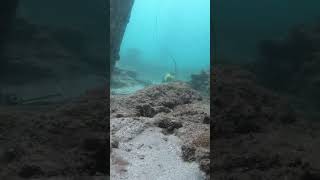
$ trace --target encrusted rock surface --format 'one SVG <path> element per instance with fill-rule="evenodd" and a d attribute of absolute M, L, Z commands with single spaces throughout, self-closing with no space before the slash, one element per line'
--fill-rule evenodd
<path fill-rule="evenodd" d="M 204 172 L 208 173 L 210 161 L 209 157 L 210 135 L 209 124 L 204 120 L 210 115 L 209 110 L 209 100 L 200 96 L 200 92 L 193 90 L 188 84 L 178 82 L 151 86 L 130 95 L 122 96 L 111 96 L 111 142 L 116 141 L 119 143 L 118 148 L 113 148 L 111 156 L 115 158 L 122 154 L 122 159 L 128 161 L 128 166 L 122 167 L 121 174 L 114 169 L 112 178 L 145 178 L 160 173 L 159 179 L 178 178 L 182 179 L 190 176 L 199 179 L 203 179 Z M 163 172 L 158 168 L 143 175 L 144 168 L 138 169 L 137 163 L 147 164 L 151 167 L 159 162 L 159 166 L 164 166 Z M 166 173 L 173 164 L 174 166 L 173 171 L 178 176 L 174 177 Z M 145 143 L 142 145 L 137 144 L 141 139 L 145 138 Z M 191 154 L 186 152 L 185 147 L 188 149 L 193 149 Z M 159 153 L 153 152 L 155 147 L 160 149 Z M 156 158 L 161 155 L 161 153 L 167 154 L 167 157 L 162 157 Z M 133 174 L 138 176 L 131 177 Z M 204 171 L 201 174 L 200 169 Z M 154 158 L 152 162 L 150 158 Z M 192 158 L 185 158 L 188 156 Z"/>
<path fill-rule="evenodd" d="M 39 106 L 1 106 L 0 115 L 0 179 L 38 178 L 42 179 L 49 178 L 53 178 L 62 179 L 66 177 L 77 179 L 76 176 L 87 176 L 89 180 L 97 176 L 102 176 L 106 177 L 108 166 L 108 151 L 109 135 L 105 132 L 109 127 L 109 123 L 107 119 L 107 113 L 105 101 L 106 98 L 105 89 L 89 91 L 88 94 L 74 101 L 57 104 Z"/>
<path fill-rule="evenodd" d="M 307 121 L 302 115 L 289 106 L 287 99 L 259 86 L 255 80 L 254 75 L 243 70 L 241 68 L 229 66 L 216 66 L 214 70 L 212 86 L 212 105 L 213 111 L 211 124 L 214 128 L 212 144 L 214 150 L 211 167 L 211 177 L 218 180 L 233 179 L 240 180 L 261 179 L 265 180 L 282 179 L 301 180 L 314 178 L 319 173 L 320 157 L 317 152 L 319 147 L 319 123 Z"/>

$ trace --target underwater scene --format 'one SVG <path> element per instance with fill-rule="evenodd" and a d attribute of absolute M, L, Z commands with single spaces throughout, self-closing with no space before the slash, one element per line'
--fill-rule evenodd
<path fill-rule="evenodd" d="M 108 50 L 106 44 L 106 30 L 107 24 L 106 1 L 69 0 L 44 1 L 34 0 L 23 1 L 17 0 L 1 0 L 0 5 L 0 180 L 27 179 L 69 179 L 73 180 L 88 179 L 106 179 L 108 168 L 107 163 L 109 159 L 107 142 L 109 138 L 107 133 L 109 122 L 107 116 L 106 100 L 109 98 L 106 92 L 108 88 L 106 78 L 107 67 L 106 58 Z"/>
<path fill-rule="evenodd" d="M 214 126 L 214 139 L 211 144 L 214 150 L 211 167 L 211 177 L 216 180 L 224 180 L 228 179 L 239 180 L 268 180 L 285 179 L 296 180 L 319 179 L 320 157 L 318 152 L 320 145 L 319 102 L 320 28 L 319 10 L 320 2 L 315 0 L 306 1 L 288 0 L 262 0 L 258 1 L 250 0 L 214 0 L 212 9 L 213 15 L 212 38 L 215 45 L 213 55 L 214 61 L 211 88 L 212 93 L 211 100 L 212 111 L 211 116 Z"/>
<path fill-rule="evenodd" d="M 162 180 L 184 180 L 188 179 L 196 180 L 209 179 L 210 165 L 210 38 L 210 0 L 185 1 L 181 0 L 111 0 L 110 27 L 111 62 L 110 69 L 111 73 L 110 94 L 110 179 L 147 180 L 151 179 Z"/>
<path fill-rule="evenodd" d="M 0 179 L 89 180 L 116 179 L 141 180 L 200 180 L 204 179 L 229 180 L 307 180 L 320 179 L 320 123 L 320 92 L 320 37 L 319 0 L 302 1 L 294 0 L 184 0 L 109 0 L 71 0 L 41 1 L 1 0 L 0 5 Z M 213 148 L 210 154 L 210 144 Z"/>
<path fill-rule="evenodd" d="M 134 89 L 148 85 L 157 84 L 174 81 L 191 81 L 191 75 L 203 72 L 209 73 L 210 61 L 210 0 L 202 0 L 196 3 L 189 2 L 184 4 L 181 0 L 170 1 L 166 0 L 162 1 L 158 0 L 135 0 L 131 10 L 131 13 L 121 42 L 119 54 L 119 59 L 116 63 L 116 69 L 114 72 L 111 87 L 114 93 L 121 87 L 129 92 L 134 91 Z M 121 80 L 117 79 L 121 70 L 128 71 L 128 75 L 135 76 L 136 82 Z"/>

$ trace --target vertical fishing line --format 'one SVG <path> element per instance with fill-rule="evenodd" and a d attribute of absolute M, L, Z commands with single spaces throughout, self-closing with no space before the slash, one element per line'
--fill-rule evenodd
<path fill-rule="evenodd" d="M 157 8 L 155 16 L 155 21 L 154 38 L 155 44 L 158 44 L 159 45 L 158 47 L 160 46 L 159 43 L 160 45 L 159 40 L 158 34 L 159 36 L 158 29 L 158 16 L 160 13 L 160 8 L 159 4 L 155 3 L 155 4 Z M 166 46 L 165 48 L 163 48 L 167 51 L 166 52 L 171 60 L 174 66 L 174 74 L 176 79 L 178 79 L 177 66 L 176 60 L 175 59 L 173 55 L 170 51 L 169 52 Z M 158 0 L 156 0 L 154 1 L 158 2 Z"/>

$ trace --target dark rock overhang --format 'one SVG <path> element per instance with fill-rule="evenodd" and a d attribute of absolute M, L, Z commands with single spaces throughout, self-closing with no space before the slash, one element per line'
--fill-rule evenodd
<path fill-rule="evenodd" d="M 116 61 L 120 59 L 119 54 L 121 44 L 127 24 L 128 24 L 132 7 L 134 2 L 134 0 L 120 0 L 122 1 L 116 0 L 110 0 L 110 61 L 111 59 L 110 70 L 112 71 Z"/>
<path fill-rule="evenodd" d="M 116 61 L 120 59 L 119 54 L 121 44 L 127 24 L 128 24 L 130 15 L 134 0 L 110 0 L 110 42 L 109 57 L 107 63 L 110 63 L 110 70 L 112 71 Z M 1 46 L 5 43 L 7 35 L 15 19 L 18 6 L 19 0 L 3 0 L 0 4 L 0 52 L 1 50 Z M 57 2 L 57 8 L 66 9 L 62 7 L 60 2 Z M 101 1 L 94 1 L 90 2 L 93 3 L 101 4 Z M 37 8 L 32 6 L 28 8 Z M 81 4 L 81 1 L 76 2 Z M 25 3 L 21 5 L 26 5 Z"/>

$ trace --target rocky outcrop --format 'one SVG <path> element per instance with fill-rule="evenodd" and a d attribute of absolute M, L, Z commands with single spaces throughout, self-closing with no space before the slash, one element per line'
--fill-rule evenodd
<path fill-rule="evenodd" d="M 209 154 L 210 140 L 209 118 L 210 116 L 209 99 L 203 97 L 188 85 L 184 83 L 169 83 L 165 84 L 151 86 L 130 95 L 124 96 L 111 96 L 111 105 L 110 109 L 111 117 L 111 140 L 112 152 L 111 156 L 113 161 L 111 173 L 113 179 L 134 179 L 134 177 L 138 179 L 149 179 L 161 175 L 163 179 L 202 179 L 200 171 L 196 164 L 199 163 L 202 171 L 207 174 L 207 178 L 209 178 L 210 162 Z M 119 167 L 119 158 L 128 161 L 127 165 Z M 135 176 L 131 175 L 136 172 Z"/>
<path fill-rule="evenodd" d="M 320 75 L 318 70 L 320 66 L 320 26 L 320 22 L 309 25 L 302 25 L 291 28 L 285 37 L 281 39 L 274 39 L 261 41 L 259 48 L 260 52 L 260 57 L 257 63 L 257 70 L 259 79 L 264 83 L 264 85 L 282 92 L 294 94 L 299 96 L 304 99 L 308 99 L 308 103 L 314 103 L 319 106 L 317 99 L 320 97 L 319 88 L 320 81 L 319 77 Z"/>
<path fill-rule="evenodd" d="M 38 79 L 45 78 L 49 76 L 58 76 L 68 72 L 78 73 L 79 74 L 85 72 L 83 70 L 89 66 L 93 67 L 91 63 L 82 60 L 84 56 L 82 52 L 86 51 L 83 40 L 84 37 L 82 33 L 76 30 L 68 29 L 69 30 L 37 25 L 29 22 L 24 19 L 16 18 L 14 22 L 13 21 L 14 26 L 11 31 L 12 36 L 8 38 L 3 54 L 8 65 L 7 73 L 7 77 L 1 77 L 7 79 L 10 77 L 10 82 L 14 82 L 14 78 L 20 79 L 19 83 L 32 81 L 32 79 Z M 71 44 L 70 41 L 74 40 L 76 43 Z M 2 82 L 7 81 L 2 78 Z"/>
<path fill-rule="evenodd" d="M 134 1 L 135 0 L 121 0 L 123 1 L 115 0 L 110 0 L 110 64 L 110 70 L 112 73 L 112 70 L 117 60 L 119 60 L 119 53 L 122 40 L 126 27 L 126 26 L 129 21 L 131 11 Z"/>
<path fill-rule="evenodd" d="M 318 178 L 320 159 L 316 151 L 320 137 L 319 130 L 319 123 L 306 121 L 302 115 L 292 108 L 285 97 L 280 96 L 273 92 L 259 85 L 254 75 L 238 67 L 226 66 L 215 66 L 213 71 L 212 86 L 212 120 L 211 124 L 214 128 L 213 134 L 214 140 L 211 141 L 214 148 L 214 154 L 211 172 L 211 177 L 218 180 L 233 179 L 241 180 L 262 179 L 284 179 L 301 180 Z"/>
<path fill-rule="evenodd" d="M 94 1 L 85 7 L 87 1 L 73 1 L 73 4 L 79 3 L 76 9 L 73 7 L 71 1 L 66 2 L 62 1 L 49 2 L 49 4 L 37 1 L 21 1 L 18 10 L 19 17 L 15 17 L 15 12 L 12 13 L 12 17 L 2 21 L 7 23 L 5 28 L 10 27 L 10 36 L 8 30 L 2 36 L 6 36 L 3 40 L 2 45 L 0 72 L 1 87 L 7 89 L 5 93 L 16 94 L 23 99 L 46 95 L 58 92 L 65 94 L 78 96 L 79 94 L 83 93 L 85 88 L 90 88 L 98 86 L 105 83 L 106 69 L 106 44 L 104 36 L 106 36 L 106 14 L 103 1 Z M 55 9 L 61 9 L 63 12 L 57 16 L 56 12 L 46 11 L 48 7 Z M 92 10 L 95 7 L 99 7 L 85 19 L 84 11 Z M 22 8 L 26 8 L 24 10 L 25 14 L 21 14 Z M 41 8 L 41 11 L 36 11 L 37 8 Z M 28 91 L 29 88 L 35 89 L 32 91 Z M 68 7 L 73 9 L 67 11 Z M 3 15 L 2 19 L 6 19 Z M 8 6 L 6 10 L 10 9 Z"/>
<path fill-rule="evenodd" d="M 209 95 L 210 89 L 210 71 L 206 71 L 204 70 L 199 73 L 191 75 L 191 79 L 190 83 L 193 88 L 201 92 L 205 95 Z"/>
<path fill-rule="evenodd" d="M 27 1 L 21 1 L 17 13 L 17 17 L 23 18 L 30 23 L 51 28 L 58 28 L 62 30 L 59 39 L 64 41 L 64 44 L 75 49 L 82 45 L 83 49 L 78 49 L 78 53 L 82 53 L 83 57 L 81 60 L 87 61 L 92 64 L 95 64 L 99 67 L 103 68 L 104 75 L 106 71 L 106 59 L 108 51 L 106 41 L 109 35 L 106 31 L 108 25 L 108 5 L 109 1 L 105 0 L 93 0 L 89 2 L 85 0 L 72 0 L 66 1 L 62 0 L 48 1 L 29 0 Z M 82 37 L 78 38 L 80 33 Z M 75 30 L 79 33 L 74 33 Z"/>
<path fill-rule="evenodd" d="M 147 86 L 151 84 L 152 83 L 144 80 L 141 80 L 136 71 L 132 70 L 124 69 L 116 67 L 115 67 L 113 71 L 113 73 L 110 85 L 112 89 L 122 89 L 129 88 L 129 89 L 135 86 L 139 86 L 143 87 Z"/>
<path fill-rule="evenodd" d="M 83 179 L 77 176 L 88 177 L 85 179 L 94 179 L 99 176 L 105 178 L 109 168 L 108 157 L 109 150 L 107 145 L 109 140 L 109 134 L 105 132 L 109 127 L 109 122 L 107 119 L 107 113 L 105 101 L 106 97 L 105 89 L 97 89 L 89 92 L 74 102 L 65 103 L 58 106 L 54 105 L 49 105 L 42 109 L 38 106 L 34 109 L 26 109 L 15 107 L 6 107 L 2 106 L 0 112 L 0 138 L 0 179 L 25 179 L 34 178 L 45 179 L 49 178 L 56 179 L 70 179 L 68 178 Z"/>
<path fill-rule="evenodd" d="M 90 37 L 87 43 L 94 42 L 98 46 L 92 49 L 99 50 L 98 54 L 102 55 L 96 58 L 106 57 L 105 56 L 104 52 L 108 51 L 104 40 L 107 39 L 105 31 L 105 27 L 108 27 L 107 20 L 105 20 L 106 14 L 105 8 L 109 8 L 108 2 L 97 0 L 99 1 L 93 1 L 87 4 L 87 1 L 54 1 L 54 3 L 43 3 L 36 1 L 26 1 L 20 2 L 18 0 L 3 0 L 0 5 L 0 50 L 5 42 L 9 32 L 15 19 L 19 2 L 21 7 L 19 13 L 29 21 L 34 22 L 37 24 L 69 27 L 70 26 L 77 26 L 81 31 L 83 33 Z M 130 15 L 134 0 L 124 0 L 120 1 L 114 0 L 110 0 L 110 47 L 108 46 L 110 54 L 110 70 L 112 70 L 117 60 L 119 60 L 119 51 L 122 40 Z M 39 15 L 33 10 L 38 8 L 47 9 L 49 11 L 42 11 L 43 14 Z M 59 9 L 61 15 L 61 19 L 56 16 L 56 11 L 52 11 L 52 9 Z M 80 9 L 76 9 L 74 12 L 69 10 L 73 8 L 76 3 Z M 83 11 L 88 12 L 90 11 L 90 15 L 83 13 Z M 92 22 L 98 22 L 93 24 Z M 88 28 L 89 25 L 92 28 Z M 83 19 L 90 19 L 86 20 Z"/>

